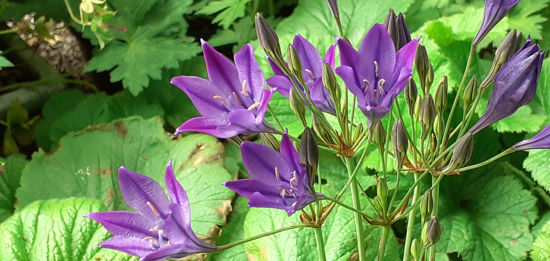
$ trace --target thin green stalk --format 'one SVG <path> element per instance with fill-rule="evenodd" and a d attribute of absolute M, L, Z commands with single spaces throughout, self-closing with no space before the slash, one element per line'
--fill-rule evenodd
<path fill-rule="evenodd" d="M 235 246 L 239 245 L 258 239 L 272 235 L 289 230 L 306 227 L 311 227 L 311 224 L 300 224 L 296 225 L 285 227 L 275 230 L 260 234 L 244 239 L 233 242 L 225 245 L 219 246 L 218 247 L 218 252 L 231 248 Z"/>
<path fill-rule="evenodd" d="M 445 175 L 441 174 L 438 178 L 434 177 L 432 177 L 433 188 L 432 193 L 433 204 L 433 208 L 431 216 L 434 217 L 438 217 L 439 203 L 439 182 L 442 178 Z M 429 260 L 431 261 L 435 260 L 435 244 L 429 248 Z"/>
<path fill-rule="evenodd" d="M 389 232 L 390 228 L 390 226 L 382 226 L 382 233 L 380 239 L 379 247 L 378 251 L 377 260 L 379 261 L 383 260 L 384 254 L 385 246 Z"/>
<path fill-rule="evenodd" d="M 314 227 L 315 236 L 316 240 L 317 250 L 319 258 L 319 261 L 326 261 L 326 257 L 324 243 L 321 227 L 316 227 L 315 229 Z"/>
<path fill-rule="evenodd" d="M 487 160 L 480 163 L 471 165 L 457 169 L 456 171 L 461 172 L 463 172 L 469 170 L 474 169 L 485 166 L 486 165 L 493 162 L 498 159 L 502 157 L 512 153 L 516 151 L 515 150 L 512 146 L 512 148 L 508 148 L 508 149 L 498 154 Z"/>
<path fill-rule="evenodd" d="M 412 201 L 413 201 L 410 212 L 409 212 L 405 242 L 404 252 L 403 257 L 403 261 L 408 261 L 411 245 L 415 219 L 415 207 L 419 192 L 420 188 L 419 186 L 415 186 L 413 197 Z M 418 178 L 416 174 L 414 174 L 413 173 L 415 182 L 417 182 Z"/>
<path fill-rule="evenodd" d="M 0 35 L 12 33 L 18 32 L 18 28 L 16 27 L 12 28 L 3 30 L 0 30 Z"/>
<path fill-rule="evenodd" d="M 276 115 L 272 109 L 270 105 L 268 105 L 268 109 L 273 118 L 276 120 L 277 124 L 282 131 L 284 131 L 284 127 L 281 123 Z"/>
<path fill-rule="evenodd" d="M 366 248 L 364 244 L 363 222 L 362 217 L 359 213 L 354 213 L 354 220 L 356 228 L 357 245 L 358 247 L 359 261 L 365 261 L 366 256 L 365 253 Z M 361 209 L 360 204 L 358 188 L 356 179 L 352 179 L 351 184 L 351 190 L 352 196 L 353 208 L 357 209 Z M 345 158 L 345 164 L 348 171 L 348 176 L 351 177 L 353 173 L 351 159 L 349 158 Z"/>
<path fill-rule="evenodd" d="M 352 211 L 357 214 L 362 215 L 367 215 L 367 213 L 363 212 L 356 208 L 348 205 L 336 199 L 329 197 L 327 197 L 322 199 L 327 200 L 328 200 L 337 204 L 347 209 Z"/>
<path fill-rule="evenodd" d="M 400 182 L 400 175 L 401 173 L 399 169 L 397 169 L 396 184 L 394 192 L 390 201 L 389 205 L 390 209 L 397 195 L 397 192 L 399 188 Z"/>

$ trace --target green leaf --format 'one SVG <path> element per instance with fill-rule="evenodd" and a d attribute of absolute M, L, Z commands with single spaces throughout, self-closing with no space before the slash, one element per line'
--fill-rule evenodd
<path fill-rule="evenodd" d="M 549 260 L 550 258 L 550 222 L 547 222 L 540 232 L 537 238 L 533 244 L 531 254 L 531 258 L 535 261 L 542 261 Z"/>
<path fill-rule="evenodd" d="M 224 29 L 228 29 L 233 22 L 238 18 L 245 16 L 246 5 L 251 1 L 249 0 L 219 0 L 207 3 L 209 4 L 197 12 L 199 14 L 205 14 L 209 15 L 214 14 L 219 12 L 212 22 L 221 25 Z"/>
<path fill-rule="evenodd" d="M 511 176 L 502 175 L 507 167 L 497 165 L 491 167 L 464 174 L 460 177 L 449 177 L 442 185 L 442 194 L 440 203 L 442 207 L 440 217 L 443 232 L 441 243 L 436 245 L 438 251 L 443 253 L 456 252 L 466 260 L 519 260 L 524 258 L 532 243 L 533 237 L 529 232 L 529 227 L 535 220 L 537 216 L 536 199 L 529 191 L 524 190 L 520 182 Z"/>
<path fill-rule="evenodd" d="M 2 222 L 13 214 L 15 210 L 16 200 L 15 196 L 16 190 L 20 186 L 21 173 L 23 169 L 27 163 L 27 161 L 23 155 L 12 155 L 5 159 L 0 158 L 0 223 Z"/>
<path fill-rule="evenodd" d="M 248 199 L 244 197 L 239 196 L 234 200 L 232 208 L 233 210 L 231 214 L 228 218 L 228 222 L 227 226 L 223 227 L 221 235 L 216 242 L 218 246 L 234 242 L 244 238 L 243 224 L 244 226 L 245 219 L 250 208 L 248 206 Z M 244 245 L 240 245 L 235 247 L 234 247 L 227 250 L 209 255 L 210 260 L 218 260 L 222 261 L 227 260 L 248 260 L 245 252 Z"/>
<path fill-rule="evenodd" d="M 138 259 L 121 252 L 108 249 L 100 249 L 97 245 L 111 236 L 98 222 L 85 217 L 88 213 L 106 210 L 101 202 L 90 199 L 67 199 L 62 200 L 38 201 L 26 207 L 0 225 L 0 244 L 6 247 L 0 248 L 0 260 L 7 260 L 29 261 L 36 260 L 75 260 L 92 261 L 103 260 L 107 261 L 112 260 L 128 261 Z"/>
<path fill-rule="evenodd" d="M 535 39 L 542 39 L 542 23 L 548 20 L 538 12 L 542 10 L 548 6 L 549 0 L 521 0 L 511 11 L 507 16 L 508 20 L 509 28 L 514 28 L 521 32 L 526 36 L 529 35 Z"/>
<path fill-rule="evenodd" d="M 234 50 L 239 47 L 240 47 L 249 42 L 256 39 L 256 33 L 254 29 L 254 20 L 250 17 L 245 17 L 233 25 L 233 29 L 220 30 L 207 41 L 213 46 L 216 47 L 231 44 L 237 44 Z"/>
<path fill-rule="evenodd" d="M 13 63 L 12 63 L 2 55 L 2 51 L 0 51 L 0 69 L 7 67 L 12 67 L 13 65 Z"/>
<path fill-rule="evenodd" d="M 536 95 L 536 99 L 542 106 L 547 115 L 550 115 L 550 58 L 546 58 L 543 62 L 541 73 L 539 78 L 538 87 Z"/>
<path fill-rule="evenodd" d="M 530 150 L 528 156 L 523 163 L 523 167 L 527 170 L 530 171 L 533 178 L 537 183 L 548 191 L 550 191 L 550 173 L 548 170 L 548 164 L 550 164 L 550 150 Z"/>
<path fill-rule="evenodd" d="M 118 189 L 117 171 L 120 166 L 124 166 L 133 171 L 147 175 L 163 184 L 165 167 L 169 160 L 173 158 L 176 175 L 186 190 L 190 200 L 193 220 L 193 227 L 199 235 L 215 238 L 217 225 L 222 225 L 230 207 L 230 203 L 234 193 L 220 184 L 232 178 L 223 166 L 224 156 L 224 147 L 215 138 L 202 134 L 190 135 L 178 140 L 172 140 L 169 134 L 164 132 L 160 119 L 154 118 L 146 120 L 134 117 L 107 124 L 94 125 L 81 132 L 71 133 L 61 139 L 59 148 L 53 155 L 42 152 L 36 152 L 22 174 L 20 189 L 17 192 L 18 210 L 36 200 L 75 197 L 88 197 L 100 200 L 110 209 L 127 209 Z"/>

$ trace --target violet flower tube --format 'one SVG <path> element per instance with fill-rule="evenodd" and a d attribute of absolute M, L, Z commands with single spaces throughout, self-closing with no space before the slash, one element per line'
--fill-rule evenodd
<path fill-rule="evenodd" d="M 176 76 L 170 82 L 186 93 L 202 116 L 190 119 L 177 128 L 175 135 L 187 131 L 193 131 L 205 133 L 220 138 L 228 138 L 241 134 L 248 135 L 261 132 L 274 132 L 274 128 L 264 120 L 265 113 L 273 91 L 272 89 L 264 89 L 264 76 L 255 59 L 252 46 L 247 43 L 234 57 L 235 63 L 232 62 L 207 43 L 202 40 L 202 48 L 208 72 L 209 80 L 193 76 Z"/>
<path fill-rule="evenodd" d="M 309 185 L 309 175 L 306 170 L 305 166 L 301 165 L 299 156 L 291 142 L 287 133 L 285 132 L 282 137 L 281 144 L 279 152 L 267 146 L 245 141 L 241 146 L 241 151 L 244 165 L 252 178 L 225 182 L 225 186 L 239 194 L 250 199 L 249 203 L 249 207 L 256 207 L 273 208 L 285 210 L 290 217 L 295 212 L 302 209 L 314 201 L 315 197 L 312 190 Z M 317 194 L 317 198 L 323 198 L 323 194 Z"/>
<path fill-rule="evenodd" d="M 358 102 L 358 106 L 368 119 L 368 124 L 370 128 L 378 121 L 388 113 L 397 95 L 403 91 L 408 81 L 412 74 L 412 66 L 419 39 L 415 39 L 408 43 L 396 53 L 393 41 L 383 24 L 375 24 L 367 34 L 362 42 L 358 52 L 348 43 L 341 39 L 337 43 L 340 51 L 341 65 L 336 71 L 344 81 L 347 87 L 357 98 Z"/>
<path fill-rule="evenodd" d="M 189 201 L 185 191 L 176 179 L 171 162 L 166 166 L 165 182 L 170 198 L 168 198 L 160 185 L 149 177 L 130 171 L 123 167 L 119 168 L 119 183 L 122 194 L 127 204 L 137 212 L 123 211 L 114 211 L 90 213 L 88 217 L 102 224 L 114 237 L 108 239 L 100 244 L 100 248 L 108 248 L 120 251 L 139 257 L 141 261 L 163 260 L 167 258 L 179 258 L 198 253 L 207 253 L 217 251 L 217 247 L 199 239 L 191 228 L 191 219 Z"/>
<path fill-rule="evenodd" d="M 515 144 L 514 147 L 517 150 L 521 150 L 542 149 L 550 149 L 550 124 L 543 129 L 543 130 L 533 137 Z"/>
<path fill-rule="evenodd" d="M 529 103 L 535 97 L 539 77 L 544 57 L 544 52 L 539 49 L 538 45 L 533 43 L 528 39 L 524 46 L 503 66 L 495 76 L 494 81 L 494 86 L 488 104 L 484 113 L 477 123 L 471 127 L 470 131 L 475 134 L 493 123 L 509 116 L 515 112 L 522 106 Z"/>
<path fill-rule="evenodd" d="M 297 52 L 302 64 L 302 76 L 306 84 L 313 102 L 320 110 L 335 115 L 335 106 L 327 90 L 322 82 L 322 77 L 323 63 L 327 63 L 334 67 L 334 46 L 330 47 L 325 56 L 324 61 L 322 60 L 318 50 L 308 41 L 299 34 L 294 37 L 293 46 Z M 267 79 L 267 84 L 274 88 L 283 95 L 288 98 L 289 97 L 290 89 L 293 88 L 293 84 L 289 78 L 270 60 L 270 64 L 275 75 Z M 304 91 L 304 87 L 300 85 L 301 90 Z"/>
<path fill-rule="evenodd" d="M 479 44 L 492 29 L 506 16 L 513 6 L 514 6 L 521 0 L 486 0 L 485 2 L 484 15 L 482 23 L 480 28 L 473 41 L 474 46 L 475 45 Z"/>

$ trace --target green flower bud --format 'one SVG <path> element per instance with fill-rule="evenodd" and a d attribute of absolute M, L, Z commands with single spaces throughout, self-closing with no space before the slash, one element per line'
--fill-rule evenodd
<path fill-rule="evenodd" d="M 433 217 L 424 225 L 422 233 L 422 240 L 424 244 L 424 247 L 429 247 L 434 245 L 440 240 L 441 234 L 442 233 L 439 221 L 437 217 Z"/>
<path fill-rule="evenodd" d="M 288 73 L 288 68 L 282 56 L 281 49 L 279 42 L 279 38 L 273 28 L 269 25 L 265 19 L 261 14 L 257 13 L 255 17 L 255 27 L 257 35 L 260 45 L 264 50 L 266 54 L 283 72 Z"/>
<path fill-rule="evenodd" d="M 423 44 L 419 44 L 416 50 L 415 59 L 415 66 L 417 70 L 420 81 L 421 86 L 424 94 L 428 94 L 433 80 L 434 74 L 432 66 L 429 60 L 428 55 L 426 49 Z"/>
<path fill-rule="evenodd" d="M 450 162 L 443 170 L 443 172 L 449 172 L 466 164 L 471 158 L 473 150 L 473 136 L 474 136 L 471 132 L 467 132 L 463 137 L 459 139 L 456 146 L 453 151 Z"/>
<path fill-rule="evenodd" d="M 263 144 L 272 148 L 276 150 L 279 150 L 280 148 L 280 142 L 270 133 L 263 133 L 263 132 L 259 134 L 261 140 Z"/>
<path fill-rule="evenodd" d="M 430 216 L 433 209 L 433 205 L 432 190 L 427 190 L 423 195 L 421 199 L 420 206 L 421 220 L 422 224 L 426 223 L 428 220 Z"/>
<path fill-rule="evenodd" d="M 405 100 L 408 107 L 409 113 L 411 116 L 414 115 L 415 104 L 418 96 L 418 92 L 416 84 L 412 77 L 411 77 L 408 82 L 405 88 L 404 93 Z"/>
<path fill-rule="evenodd" d="M 403 165 L 404 158 L 407 152 L 408 144 L 408 135 L 406 129 L 402 120 L 401 119 L 397 119 L 394 124 L 392 130 L 392 146 L 397 162 L 397 169 L 401 169 Z"/>
<path fill-rule="evenodd" d="M 419 240 L 416 237 L 414 240 L 413 238 L 411 245 L 411 250 L 410 248 L 411 253 L 414 258 L 414 260 L 420 260 L 421 252 L 422 254 L 423 247 Z"/>
<path fill-rule="evenodd" d="M 422 96 L 418 95 L 415 103 L 414 112 L 414 120 L 417 121 L 419 120 L 421 109 L 423 101 L 423 100 Z"/>
<path fill-rule="evenodd" d="M 372 132 L 372 136 L 374 141 L 377 145 L 379 150 L 382 152 L 384 151 L 384 147 L 386 140 L 386 132 L 382 123 L 380 122 L 382 121 L 377 121 L 371 130 Z"/>
<path fill-rule="evenodd" d="M 463 107 L 465 115 L 475 99 L 477 94 L 478 94 L 478 89 L 477 78 L 473 77 L 468 84 L 464 92 L 463 100 L 464 102 Z"/>
<path fill-rule="evenodd" d="M 287 59 L 289 68 L 292 74 L 296 77 L 301 81 L 303 81 L 302 78 L 302 64 L 299 56 L 295 48 L 290 44 L 289 43 L 287 50 Z"/>
<path fill-rule="evenodd" d="M 498 47 L 495 53 L 495 57 L 490 71 L 486 77 L 481 84 L 481 86 L 488 87 L 493 80 L 495 75 L 502 67 L 521 47 L 522 37 L 522 32 L 518 33 L 515 29 L 511 31 L 507 35 Z"/>
<path fill-rule="evenodd" d="M 442 115 L 438 114 L 435 119 L 434 124 L 433 130 L 438 141 L 442 141 L 444 137 L 445 125 L 444 119 Z"/>
<path fill-rule="evenodd" d="M 435 104 L 431 94 L 428 93 L 424 98 L 420 109 L 420 119 L 422 127 L 422 139 L 426 139 L 431 132 L 433 128 L 433 126 L 435 119 L 436 113 Z"/>
<path fill-rule="evenodd" d="M 297 93 L 295 89 L 291 87 L 289 95 L 289 100 L 290 106 L 295 115 L 299 118 L 303 126 L 307 126 L 307 123 L 305 117 L 305 107 L 304 103 L 301 98 Z"/>
<path fill-rule="evenodd" d="M 306 127 L 302 135 L 299 150 L 300 164 L 305 166 L 310 178 L 310 186 L 313 186 L 315 180 L 315 176 L 317 172 L 318 165 L 319 159 L 319 151 L 317 143 L 315 139 L 314 135 L 309 127 Z"/>
<path fill-rule="evenodd" d="M 340 87 L 338 83 L 334 72 L 331 66 L 327 63 L 323 64 L 322 79 L 323 84 L 325 87 L 329 92 L 329 94 L 335 105 L 338 109 L 340 107 L 341 91 Z"/>
<path fill-rule="evenodd" d="M 443 115 L 448 103 L 448 81 L 447 76 L 443 76 L 438 84 L 438 88 L 437 88 L 435 96 L 435 100 L 436 110 L 439 115 Z"/>
<path fill-rule="evenodd" d="M 311 115 L 312 121 L 312 125 L 314 130 L 318 137 L 319 137 L 325 142 L 330 144 L 334 144 L 336 143 L 332 138 L 332 137 L 328 132 L 323 126 L 324 125 L 320 124 L 316 116 L 315 116 L 313 112 Z"/>
<path fill-rule="evenodd" d="M 377 181 L 377 197 L 381 199 L 383 201 L 381 202 L 386 202 L 386 201 L 388 194 L 388 186 L 385 178 L 378 178 Z"/>

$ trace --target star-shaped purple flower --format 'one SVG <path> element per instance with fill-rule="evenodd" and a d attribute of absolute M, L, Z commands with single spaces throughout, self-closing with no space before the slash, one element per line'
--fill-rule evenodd
<path fill-rule="evenodd" d="M 187 131 L 195 131 L 205 133 L 220 138 L 228 138 L 241 134 L 248 135 L 261 132 L 273 132 L 274 128 L 263 120 L 273 89 L 264 89 L 264 76 L 255 59 L 252 46 L 248 44 L 234 55 L 235 64 L 217 51 L 206 42 L 202 40 L 202 47 L 208 73 L 209 80 L 193 76 L 176 76 L 170 82 L 186 93 L 202 116 L 190 119 L 178 127 L 175 134 Z"/>
<path fill-rule="evenodd" d="M 480 28 L 473 41 L 473 44 L 479 44 L 492 29 L 506 16 L 513 6 L 514 6 L 521 0 L 486 0 L 485 3 L 483 20 Z"/>
<path fill-rule="evenodd" d="M 415 39 L 405 45 L 396 53 L 393 41 L 383 24 L 375 24 L 365 37 L 358 51 L 357 51 L 348 43 L 340 38 L 337 43 L 340 51 L 341 65 L 336 71 L 344 81 L 347 87 L 357 98 L 358 102 L 358 106 L 367 117 L 369 126 L 374 126 L 374 124 L 388 113 L 396 96 L 404 90 L 408 80 L 412 74 L 412 66 L 419 39 Z"/>
<path fill-rule="evenodd" d="M 488 104 L 484 113 L 477 123 L 469 130 L 473 133 L 477 133 L 493 123 L 509 116 L 515 112 L 522 106 L 529 103 L 535 96 L 544 56 L 544 51 L 540 50 L 537 44 L 532 43 L 530 37 L 521 49 L 499 70 L 494 79 L 494 86 Z"/>
<path fill-rule="evenodd" d="M 291 142 L 287 133 L 284 133 L 281 140 L 280 153 L 267 146 L 246 141 L 241 146 L 241 151 L 244 165 L 252 178 L 225 182 L 225 186 L 241 195 L 250 199 L 249 204 L 250 207 L 256 207 L 273 208 L 285 210 L 289 216 L 295 212 L 304 208 L 315 200 L 313 192 L 309 185 L 309 176 L 304 166 L 300 164 L 300 159 L 298 154 Z M 318 198 L 323 198 L 323 194 L 318 194 Z"/>
<path fill-rule="evenodd" d="M 514 148 L 518 150 L 544 149 L 550 149 L 550 125 L 547 125 L 543 130 L 533 137 L 529 139 L 520 142 L 514 145 Z"/>
<path fill-rule="evenodd" d="M 334 67 L 334 46 L 331 46 L 327 52 L 323 61 L 319 52 L 313 45 L 299 34 L 294 37 L 293 46 L 297 52 L 302 64 L 302 76 L 305 82 L 306 86 L 310 93 L 311 98 L 314 103 L 320 110 L 334 115 L 336 113 L 334 104 L 327 89 L 324 86 L 322 82 L 322 77 L 323 63 L 327 63 Z M 278 89 L 275 89 L 288 99 L 290 90 L 293 86 L 291 81 L 270 59 L 270 64 L 275 75 L 267 79 L 267 84 Z M 301 91 L 305 89 L 300 85 Z"/>
<path fill-rule="evenodd" d="M 196 236 L 191 227 L 191 220 L 189 202 L 185 191 L 176 179 L 170 162 L 167 166 L 165 176 L 165 184 L 169 194 L 169 199 L 160 185 L 149 177 L 130 171 L 123 167 L 119 168 L 119 184 L 121 192 L 127 204 L 137 212 L 123 211 L 115 211 L 91 213 L 86 216 L 102 224 L 114 236 L 98 245 L 103 248 L 108 248 L 120 251 L 136 256 L 141 257 L 141 261 L 163 260 L 167 258 L 180 258 L 197 253 L 215 252 L 217 247 L 201 240 Z"/>

